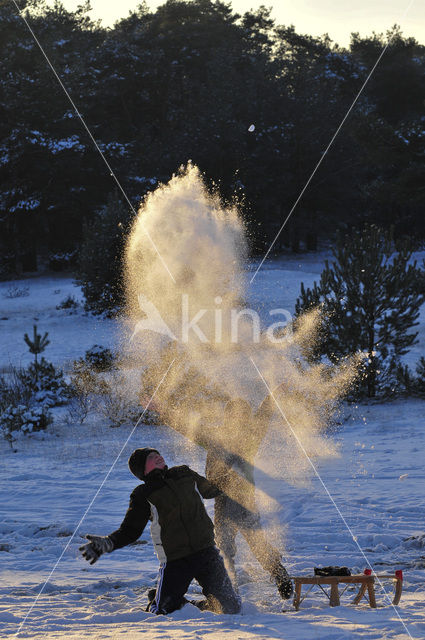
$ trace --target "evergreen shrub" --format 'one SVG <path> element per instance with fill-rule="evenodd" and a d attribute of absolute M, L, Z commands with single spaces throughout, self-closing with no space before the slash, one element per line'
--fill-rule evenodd
<path fill-rule="evenodd" d="M 18 372 L 18 376 L 23 386 L 30 390 L 33 395 L 35 401 L 45 403 L 49 406 L 58 406 L 66 403 L 69 397 L 70 393 L 69 385 L 64 380 L 63 372 L 56 369 L 53 364 L 49 362 L 43 357 L 36 365 L 34 362 L 29 365 L 27 369 L 23 369 Z"/>
<path fill-rule="evenodd" d="M 124 292 L 122 276 L 123 266 L 123 256 L 126 236 L 126 232 L 130 217 L 128 208 L 122 202 L 117 194 L 110 195 L 106 204 L 96 215 L 93 221 L 84 228 L 84 239 L 79 252 L 76 283 L 81 286 L 85 299 L 85 309 L 96 314 L 115 315 L 122 308 L 124 301 Z"/>
<path fill-rule="evenodd" d="M 98 372 L 102 372 L 107 371 L 112 369 L 114 364 L 114 356 L 112 352 L 109 348 L 99 345 L 95 344 L 89 349 L 85 353 L 85 360 L 88 365 L 93 371 Z"/>
<path fill-rule="evenodd" d="M 74 296 L 69 295 L 57 305 L 56 304 L 56 309 L 59 310 L 65 310 L 72 314 L 73 313 L 75 313 L 79 306 L 79 304 L 75 298 Z"/>
<path fill-rule="evenodd" d="M 52 417 L 47 407 L 43 405 L 32 405 L 34 406 L 20 405 L 15 406 L 9 405 L 0 415 L 0 435 L 8 441 L 11 447 L 13 447 L 13 443 L 19 433 L 28 434 L 35 432 L 46 430 L 48 426 L 52 421 Z"/>

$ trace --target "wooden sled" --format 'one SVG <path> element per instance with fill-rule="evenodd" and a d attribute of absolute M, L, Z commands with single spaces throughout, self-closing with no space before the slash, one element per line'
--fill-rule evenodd
<path fill-rule="evenodd" d="M 299 576 L 291 577 L 294 583 L 294 606 L 297 611 L 307 595 L 315 585 L 319 587 L 329 600 L 330 606 L 340 606 L 340 597 L 351 584 L 359 584 L 360 588 L 352 603 L 357 605 L 367 593 L 367 598 L 371 607 L 376 609 L 375 581 L 387 580 L 392 579 L 394 588 L 392 605 L 397 605 L 401 598 L 403 579 L 403 574 L 401 570 L 396 570 L 393 575 L 384 575 L 372 574 L 371 569 L 365 569 L 363 574 L 347 576 Z M 301 595 L 302 585 L 311 585 L 304 595 Z M 322 585 L 330 585 L 330 594 L 325 590 Z M 340 594 L 339 590 L 339 584 L 345 585 Z"/>

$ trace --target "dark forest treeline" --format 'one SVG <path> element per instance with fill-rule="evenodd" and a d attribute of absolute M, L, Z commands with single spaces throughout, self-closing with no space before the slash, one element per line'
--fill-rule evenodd
<path fill-rule="evenodd" d="M 241 201 L 255 251 L 267 247 L 287 215 L 388 40 L 390 44 L 379 65 L 305 193 L 275 248 L 315 248 L 317 241 L 332 237 L 336 229 L 375 223 L 421 240 L 425 237 L 425 116 L 425 47 L 394 28 L 390 33 L 362 38 L 353 33 L 348 50 L 335 45 L 327 36 L 317 38 L 296 33 L 293 27 L 276 25 L 266 8 L 237 15 L 229 3 L 207 0 L 170 0 L 153 12 L 145 4 L 107 30 L 89 18 L 88 4 L 71 13 L 58 2 L 52 9 L 39 0 L 32 0 L 26 4 L 28 21 L 134 206 L 146 192 L 167 179 L 191 158 L 227 200 L 237 197 Z M 0 5 L 0 272 L 31 270 L 52 255 L 78 249 L 85 227 L 115 189 L 112 177 L 13 3 Z"/>

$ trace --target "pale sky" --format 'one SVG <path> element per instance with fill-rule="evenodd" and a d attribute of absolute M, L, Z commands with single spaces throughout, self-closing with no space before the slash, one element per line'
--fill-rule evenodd
<path fill-rule="evenodd" d="M 414 36 L 421 44 L 425 44 L 425 0 L 278 0 L 272 1 L 262 0 L 233 0 L 231 4 L 235 11 L 240 13 L 264 5 L 272 8 L 272 14 L 278 24 L 294 24 L 298 32 L 314 35 L 320 35 L 327 32 L 333 40 L 342 45 L 348 45 L 350 33 L 357 30 L 362 35 L 369 35 L 373 31 L 385 33 L 395 22 L 400 25 L 405 36 Z M 128 15 L 129 10 L 133 9 L 139 4 L 137 0 L 91 0 L 93 10 L 91 14 L 93 18 L 101 18 L 104 25 L 112 25 L 115 20 Z M 64 5 L 73 10 L 82 0 L 62 0 Z M 148 8 L 154 9 L 165 2 L 163 0 L 147 0 Z"/>

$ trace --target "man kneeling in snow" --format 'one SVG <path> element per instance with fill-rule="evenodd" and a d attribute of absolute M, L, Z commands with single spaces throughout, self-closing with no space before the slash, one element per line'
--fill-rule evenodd
<path fill-rule="evenodd" d="M 159 452 L 152 448 L 135 449 L 129 459 L 129 470 L 144 483 L 136 487 L 131 494 L 129 507 L 120 528 L 107 536 L 87 535 L 88 543 L 80 547 L 83 557 L 93 565 L 102 554 L 125 546 L 137 540 L 151 519 L 151 534 L 160 565 L 157 588 L 147 609 L 156 614 L 167 614 L 180 608 L 187 602 L 184 597 L 192 580 L 196 579 L 200 585 L 206 600 L 200 602 L 200 607 L 220 613 L 234 614 L 240 611 L 240 600 L 233 588 L 220 554 L 215 544 L 213 524 L 206 511 L 201 498 L 215 498 L 220 492 L 215 485 L 186 466 L 168 468 Z"/>

